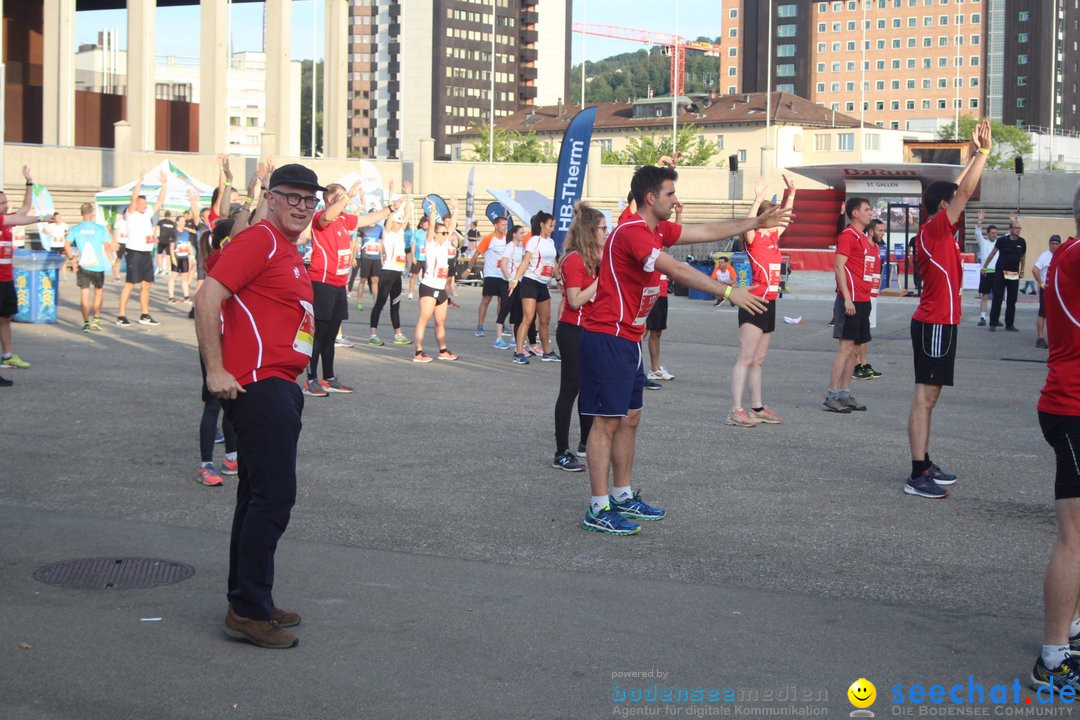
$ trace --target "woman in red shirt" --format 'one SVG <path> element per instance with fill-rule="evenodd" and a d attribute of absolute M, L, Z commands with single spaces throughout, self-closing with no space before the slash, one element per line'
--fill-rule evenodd
<path fill-rule="evenodd" d="M 564 244 L 564 254 L 559 266 L 558 274 L 563 295 L 563 300 L 556 332 L 556 339 L 562 359 L 559 395 L 555 407 L 555 427 L 556 453 L 551 467 L 573 472 L 583 471 L 586 467 L 577 457 L 584 457 L 593 417 L 579 414 L 580 440 L 576 454 L 569 450 L 569 434 L 572 410 L 579 391 L 579 349 L 582 324 L 597 287 L 597 273 L 608 228 L 606 220 L 602 213 L 584 203 L 578 203 Z"/>
<path fill-rule="evenodd" d="M 760 423 L 780 424 L 783 420 L 764 404 L 762 392 L 762 367 L 766 357 L 768 346 L 775 328 L 776 302 L 779 292 L 781 268 L 781 254 L 778 244 L 784 228 L 774 227 L 748 232 L 745 236 L 746 250 L 750 259 L 752 274 L 751 292 L 767 302 L 767 311 L 761 315 L 752 315 L 741 309 L 738 314 L 739 330 L 739 355 L 732 372 L 731 386 L 733 403 L 725 424 L 741 427 L 753 427 Z M 758 216 L 772 209 L 775 204 L 764 199 L 768 188 L 765 179 L 759 177 L 755 183 L 756 198 L 747 216 Z M 787 191 L 784 207 L 792 208 L 796 188 L 785 175 L 784 180 Z M 749 412 L 742 407 L 742 399 L 747 385 L 749 385 L 751 405 Z"/>

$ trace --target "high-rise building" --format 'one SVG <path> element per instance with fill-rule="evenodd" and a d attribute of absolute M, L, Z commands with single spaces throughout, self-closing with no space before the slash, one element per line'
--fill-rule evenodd
<path fill-rule="evenodd" d="M 434 138 L 436 159 L 451 158 L 451 136 L 472 126 L 487 124 L 492 113 L 500 118 L 537 102 L 552 104 L 566 97 L 570 86 L 570 0 L 351 0 L 349 154 L 368 157 L 416 159 L 421 138 Z"/>
<path fill-rule="evenodd" d="M 988 0 L 987 21 L 990 43 L 987 54 L 994 50 L 987 67 L 988 102 L 991 114 L 1007 124 L 1035 128 L 1080 131 L 1080 119 L 1077 108 L 1080 97 L 1077 84 L 1078 56 L 1076 49 L 1080 38 L 1080 7 L 1076 0 Z"/>

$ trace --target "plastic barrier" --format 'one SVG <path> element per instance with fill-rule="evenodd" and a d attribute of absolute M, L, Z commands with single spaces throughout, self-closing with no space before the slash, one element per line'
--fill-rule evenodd
<path fill-rule="evenodd" d="M 13 268 L 14 282 L 18 304 L 18 311 L 13 319 L 17 322 L 41 324 L 55 324 L 57 319 L 58 285 L 59 270 L 65 261 L 59 253 L 21 249 L 16 249 L 13 258 Z"/>

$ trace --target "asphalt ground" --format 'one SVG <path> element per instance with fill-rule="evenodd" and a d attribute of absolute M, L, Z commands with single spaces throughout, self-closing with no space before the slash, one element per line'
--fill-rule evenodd
<path fill-rule="evenodd" d="M 553 469 L 553 408 L 560 367 L 552 362 L 513 366 L 509 352 L 492 349 L 494 309 L 489 313 L 486 339 L 473 337 L 479 289 L 462 287 L 449 319 L 449 345 L 462 360 L 415 365 L 410 346 L 337 350 L 337 375 L 357 393 L 307 399 L 299 451 L 299 498 L 278 553 L 276 600 L 303 615 L 298 649 L 265 651 L 224 637 L 226 557 L 235 478 L 222 489 L 196 484 L 200 376 L 193 327 L 184 307 L 164 304 L 164 282 L 155 284 L 153 310 L 160 328 L 113 326 L 119 284 L 108 284 L 103 333 L 82 334 L 73 277 L 63 278 L 58 324 L 14 326 L 15 349 L 33 368 L 0 372 L 17 384 L 0 391 L 0 609 L 0 718 L 566 718 L 611 716 L 627 709 L 671 715 L 774 714 L 790 705 L 819 715 L 848 713 L 847 686 L 861 676 L 877 684 L 879 717 L 921 708 L 892 704 L 893 686 L 971 683 L 1024 685 L 1040 646 L 1042 574 L 1055 536 L 1052 493 L 1053 455 L 1039 433 L 1034 405 L 1045 376 L 1045 352 L 1034 348 L 1035 305 L 1022 295 L 1015 334 L 976 329 L 977 303 L 969 292 L 959 342 L 955 388 L 946 388 L 935 412 L 930 455 L 961 478 L 946 501 L 919 500 L 901 492 L 909 464 L 905 426 L 913 382 L 908 324 L 914 300 L 883 297 L 870 360 L 885 376 L 852 384 L 868 412 L 835 416 L 820 409 L 833 354 L 830 282 L 824 274 L 800 273 L 778 311 L 803 323 L 779 325 L 765 367 L 766 402 L 785 419 L 782 425 L 745 429 L 723 426 L 737 331 L 734 309 L 673 296 L 662 362 L 677 378 L 646 396 L 633 483 L 670 514 L 632 538 L 608 537 L 579 528 L 589 495 L 586 476 Z M 100 556 L 164 558 L 195 567 L 192 579 L 151 590 L 69 590 L 34 581 L 34 570 L 53 561 Z M 706 689 L 703 701 L 618 702 L 619 692 L 651 686 Z M 364 340 L 368 314 L 352 306 L 346 332 Z M 403 299 L 404 332 L 412 337 L 418 303 Z"/>

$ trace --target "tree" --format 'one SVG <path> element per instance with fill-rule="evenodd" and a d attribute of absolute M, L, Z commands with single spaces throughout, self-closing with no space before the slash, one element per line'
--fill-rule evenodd
<path fill-rule="evenodd" d="M 1015 157 L 1032 154 L 1033 144 L 1028 132 L 1018 127 L 1006 125 L 996 120 L 990 120 L 993 138 L 993 148 L 987 160 L 988 167 L 992 169 L 1007 169 L 1011 167 Z M 955 123 L 950 123 L 939 130 L 938 135 L 939 140 L 970 140 L 974 128 L 979 119 L 969 115 L 960 116 L 959 135 L 955 131 Z"/>
<path fill-rule="evenodd" d="M 551 142 L 544 142 L 532 131 L 525 134 L 496 127 L 495 132 L 493 161 L 498 162 L 546 163 L 556 162 Z M 472 146 L 473 160 L 484 161 L 489 159 L 489 146 L 490 128 L 487 124 L 472 126 L 480 136 Z"/>
<path fill-rule="evenodd" d="M 671 136 L 640 135 L 631 139 L 628 143 L 626 150 L 619 153 L 605 151 L 602 155 L 602 161 L 607 164 L 654 165 L 665 155 L 672 156 Z M 690 125 L 682 125 L 677 129 L 676 146 L 683 156 L 679 164 L 683 166 L 707 166 L 710 160 L 720 152 L 715 143 L 708 141 Z"/>

